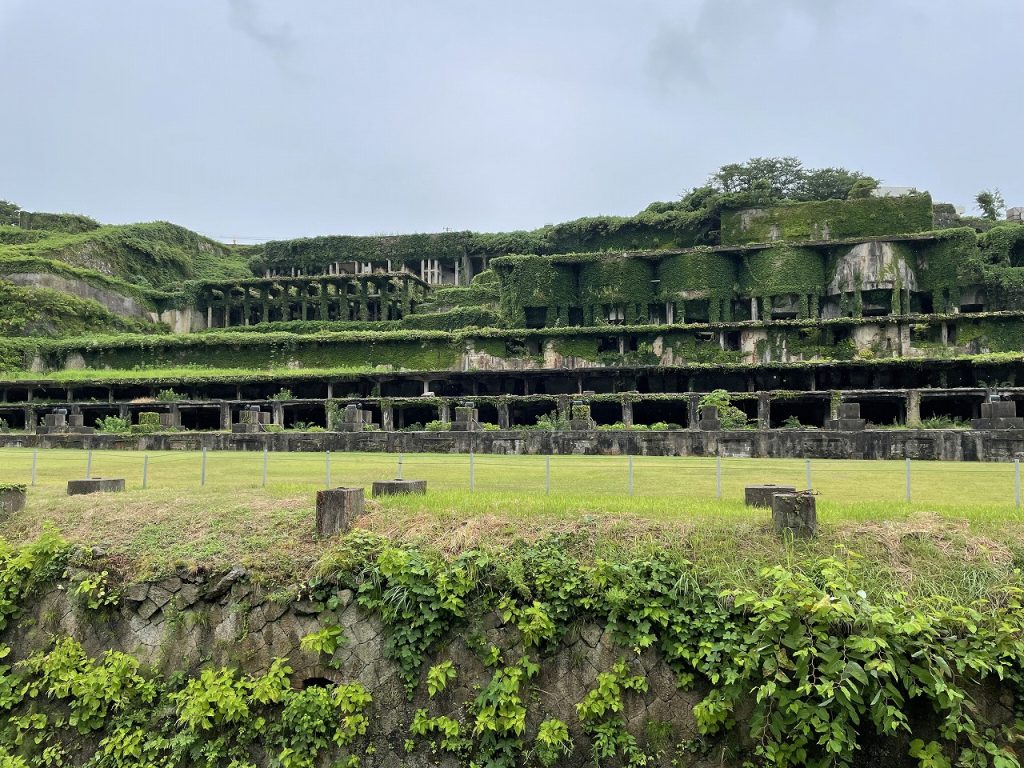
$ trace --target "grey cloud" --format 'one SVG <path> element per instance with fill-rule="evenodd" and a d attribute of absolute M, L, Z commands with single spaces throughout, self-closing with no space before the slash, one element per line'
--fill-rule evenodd
<path fill-rule="evenodd" d="M 276 54 L 290 54 L 297 44 L 291 28 L 288 24 L 269 25 L 265 23 L 255 0 L 230 0 L 230 21 L 233 26 L 259 44 Z"/>

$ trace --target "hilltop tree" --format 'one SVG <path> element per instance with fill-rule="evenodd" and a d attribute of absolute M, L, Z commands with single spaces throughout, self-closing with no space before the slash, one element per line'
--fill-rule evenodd
<path fill-rule="evenodd" d="M 863 194 L 877 186 L 877 180 L 858 171 L 853 171 L 840 167 L 813 169 L 804 168 L 799 158 L 788 157 L 754 157 L 745 162 L 724 165 L 709 177 L 707 187 L 724 195 L 754 195 L 761 204 L 784 200 L 811 201 L 849 198 L 853 191 Z"/>
<path fill-rule="evenodd" d="M 0 224 L 17 224 L 20 208 L 17 204 L 4 200 L 0 200 Z"/>
<path fill-rule="evenodd" d="M 993 221 L 998 219 L 1000 214 L 1005 208 L 1005 201 L 998 188 L 990 190 L 984 190 L 978 193 L 975 198 L 978 208 L 982 211 L 983 217 Z"/>

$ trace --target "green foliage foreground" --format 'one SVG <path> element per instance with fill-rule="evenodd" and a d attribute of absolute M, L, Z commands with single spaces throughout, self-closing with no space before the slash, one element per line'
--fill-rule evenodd
<path fill-rule="evenodd" d="M 622 659 L 600 674 L 576 708 L 574 730 L 586 736 L 597 764 L 643 765 L 675 755 L 681 764 L 739 731 L 748 765 L 795 766 L 854 765 L 861 745 L 888 736 L 923 768 L 935 766 L 1018 766 L 1013 750 L 1022 722 L 994 727 L 973 697 L 982 682 L 998 680 L 1019 698 L 1024 680 L 1024 592 L 1015 586 L 968 606 L 937 598 L 909 601 L 904 594 L 869 595 L 858 587 L 855 559 L 828 559 L 765 570 L 758 588 L 726 589 L 705 581 L 690 562 L 664 552 L 614 561 L 579 557 L 564 537 L 519 546 L 498 554 L 470 550 L 453 559 L 356 532 L 326 557 L 305 591 L 323 612 L 337 608 L 339 588 L 355 588 L 361 608 L 379 617 L 388 632 L 386 650 L 412 695 L 429 687 L 431 706 L 416 711 L 404 746 L 409 753 L 430 747 L 470 766 L 554 765 L 576 748 L 566 722 L 532 710 L 534 681 L 564 637 L 582 622 L 603 624 L 622 648 Z M 53 645 L 0 668 L 0 765 L 187 766 L 320 765 L 329 756 L 350 767 L 373 752 L 373 697 L 358 683 L 296 691 L 289 685 L 287 660 L 278 659 L 262 676 L 210 665 L 194 677 L 155 675 L 118 650 L 90 659 L 75 638 L 59 637 Z M 692 712 L 699 736 L 656 755 L 627 729 L 623 701 L 647 693 L 647 680 L 627 658 L 654 648 L 676 674 L 679 686 L 700 693 Z M 460 672 L 444 660 L 425 670 L 427 656 L 438 655 L 456 633 L 469 637 L 474 623 L 495 612 L 520 631 L 520 646 L 503 653 L 492 645 L 479 651 L 494 675 L 460 711 L 432 712 L 433 700 Z M 71 549 L 52 532 L 20 550 L 0 549 L 0 629 L 47 583 L 61 575 Z M 339 633 L 327 626 L 304 646 L 329 654 L 340 645 Z"/>

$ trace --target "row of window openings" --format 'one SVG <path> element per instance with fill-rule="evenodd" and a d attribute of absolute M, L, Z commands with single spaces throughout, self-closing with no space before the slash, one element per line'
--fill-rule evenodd
<path fill-rule="evenodd" d="M 659 324 L 680 322 L 695 323 L 710 322 L 709 303 L 706 299 L 668 304 L 649 304 L 646 309 L 646 323 Z M 881 291 L 863 293 L 861 317 L 879 317 L 892 315 L 889 291 L 882 297 Z M 625 325 L 627 321 L 627 304 L 605 304 L 599 309 L 605 322 L 614 325 Z M 524 307 L 526 327 L 531 328 L 549 327 L 548 306 Z M 927 294 L 912 294 L 910 312 L 917 314 L 930 314 L 934 311 L 931 296 Z M 783 307 L 776 306 L 771 309 L 771 319 L 776 320 L 799 319 L 800 312 L 796 302 Z M 732 319 L 736 321 L 752 320 L 752 308 L 749 301 L 733 301 L 732 306 Z M 567 311 L 567 323 L 572 326 L 581 326 L 585 324 L 585 313 L 582 307 L 569 307 Z M 985 305 L 980 303 L 966 303 L 959 306 L 960 313 L 973 313 L 986 311 Z M 635 319 L 643 323 L 642 305 L 635 305 Z M 855 314 L 851 307 L 846 307 L 837 316 L 851 317 Z M 762 305 L 761 313 L 766 312 Z"/>

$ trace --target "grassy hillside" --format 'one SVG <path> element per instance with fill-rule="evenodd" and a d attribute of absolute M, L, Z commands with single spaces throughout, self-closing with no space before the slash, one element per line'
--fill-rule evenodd
<path fill-rule="evenodd" d="M 170 289 L 180 287 L 181 281 L 193 279 L 226 279 L 252 277 L 248 264 L 251 249 L 221 244 L 166 221 L 140 224 L 103 226 L 75 233 L 18 229 L 14 227 L 0 227 L 0 273 L 35 271 L 54 271 L 51 262 L 57 262 L 127 281 L 141 288 Z"/>
<path fill-rule="evenodd" d="M 111 332 L 152 333 L 166 330 L 165 326 L 139 320 L 125 318 L 112 313 L 96 301 L 82 298 L 47 288 L 21 287 L 0 279 L 0 336 L 15 336 L 24 335 L 54 337 L 74 336 L 98 332 Z"/>

